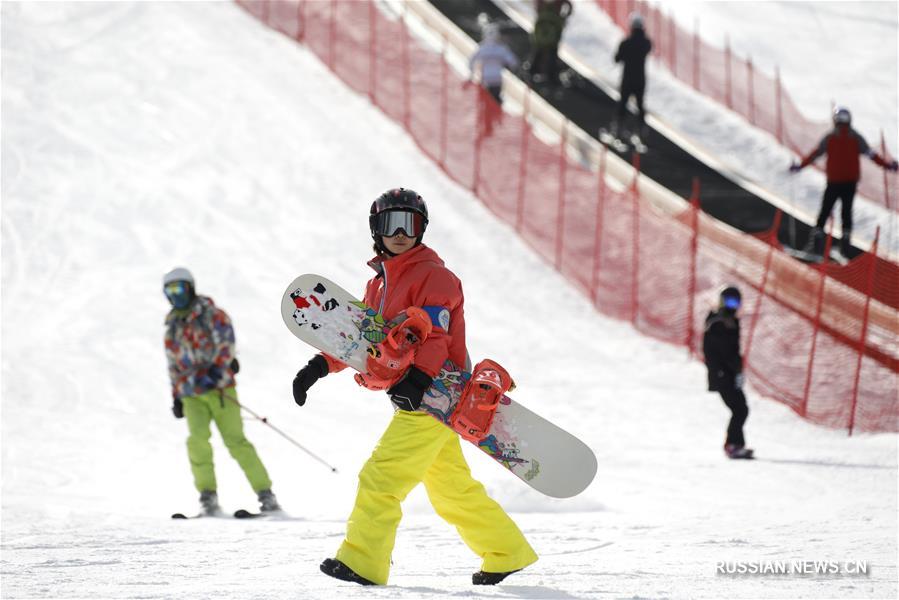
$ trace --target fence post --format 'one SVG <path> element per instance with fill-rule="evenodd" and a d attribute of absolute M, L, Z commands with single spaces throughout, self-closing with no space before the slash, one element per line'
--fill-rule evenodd
<path fill-rule="evenodd" d="M 732 59 L 729 35 L 725 35 L 725 97 L 726 105 L 729 109 L 733 109 L 732 86 Z"/>
<path fill-rule="evenodd" d="M 601 251 L 603 223 L 603 216 L 606 190 L 605 183 L 606 160 L 608 148 L 602 144 L 600 151 L 600 159 L 598 171 L 598 190 L 594 239 L 593 265 L 591 283 L 591 299 L 595 308 L 598 303 L 598 293 Z"/>
<path fill-rule="evenodd" d="M 884 197 L 884 202 L 888 211 L 892 211 L 890 193 L 888 173 L 887 169 L 882 169 L 883 173 Z M 881 131 L 881 155 L 886 159 L 888 156 L 883 129 Z"/>
<path fill-rule="evenodd" d="M 783 144 L 784 139 L 783 126 L 783 98 L 782 85 L 779 68 L 779 65 L 775 70 L 776 102 L 776 122 L 775 129 L 776 137 L 779 143 Z"/>
<path fill-rule="evenodd" d="M 369 50 L 368 54 L 369 64 L 369 74 L 368 93 L 371 103 L 377 106 L 376 97 L 376 87 L 377 83 L 376 72 L 377 67 L 376 58 L 377 45 L 376 44 L 377 26 L 376 22 L 377 16 L 374 0 L 370 0 L 368 4 L 369 30 Z"/>
<path fill-rule="evenodd" d="M 754 90 L 754 82 L 753 65 L 751 57 L 747 59 L 748 87 L 748 117 L 751 124 L 755 125 L 755 113 Z"/>
<path fill-rule="evenodd" d="M 694 321 L 696 286 L 696 273 L 698 253 L 698 223 L 700 207 L 700 179 L 694 176 L 692 193 L 690 201 L 691 222 L 690 267 L 689 280 L 687 294 L 687 328 L 685 338 L 685 344 L 688 350 L 688 354 L 692 355 L 694 340 Z"/>
<path fill-rule="evenodd" d="M 669 10 L 668 20 L 669 28 L 670 48 L 669 46 L 670 54 L 670 68 L 673 75 L 677 78 L 677 49 L 676 51 L 677 43 L 676 26 Z"/>
<path fill-rule="evenodd" d="M 402 13 L 400 18 L 402 39 L 401 44 L 403 79 L 403 124 L 405 129 L 411 133 L 410 128 L 410 68 L 408 52 L 409 38 L 408 27 L 406 21 L 407 11 L 407 7 L 404 1 L 403 6 Z"/>
<path fill-rule="evenodd" d="M 807 415 L 807 409 L 811 383 L 818 334 L 820 327 L 820 316 L 822 311 L 824 291 L 826 279 L 825 267 L 829 256 L 832 243 L 832 235 L 833 221 L 830 219 L 824 251 L 824 259 L 818 267 L 819 275 L 819 284 L 813 330 L 812 344 L 809 354 L 809 358 L 800 415 L 805 418 Z"/>
<path fill-rule="evenodd" d="M 308 0 L 300 0 L 297 7 L 297 16 L 298 22 L 297 37 L 297 41 L 302 43 L 304 40 L 307 27 L 306 16 L 306 5 Z"/>
<path fill-rule="evenodd" d="M 557 270 L 561 272 L 562 263 L 564 222 L 565 212 L 564 208 L 566 187 L 567 159 L 566 161 L 569 122 L 566 118 L 563 122 L 560 140 L 559 163 L 558 199 L 555 250 L 555 265 Z"/>
<path fill-rule="evenodd" d="M 638 181 L 640 164 L 640 154 L 635 151 L 632 155 L 632 164 L 634 168 L 634 177 L 629 190 L 632 198 L 633 222 L 632 250 L 633 262 L 631 286 L 632 298 L 632 308 L 631 321 L 636 328 L 639 311 L 639 210 Z"/>
<path fill-rule="evenodd" d="M 334 71 L 334 64 L 336 23 L 336 1 L 332 0 L 329 5 L 328 43 L 327 56 L 326 63 L 330 71 Z"/>
<path fill-rule="evenodd" d="M 471 185 L 472 192 L 477 196 L 478 184 L 480 176 L 482 146 L 485 138 L 486 118 L 486 111 L 485 100 L 486 90 L 478 85 L 475 89 L 476 111 L 475 136 L 474 141 L 473 162 L 473 177 Z"/>
<path fill-rule="evenodd" d="M 446 164 L 447 148 L 448 142 L 447 137 L 448 115 L 448 66 L 446 56 L 448 41 L 446 33 L 444 33 L 441 55 L 441 99 L 440 122 L 440 151 L 438 164 L 445 172 L 447 169 Z"/>
<path fill-rule="evenodd" d="M 699 19 L 697 16 L 694 21 L 694 25 L 693 46 L 692 50 L 693 54 L 693 86 L 696 91 L 700 91 L 700 50 L 699 27 Z"/>
<path fill-rule="evenodd" d="M 525 91 L 524 105 L 523 110 L 520 148 L 519 183 L 517 193 L 517 207 L 515 228 L 517 232 L 521 233 L 523 225 L 524 209 L 524 204 L 528 169 L 527 168 L 527 160 L 529 137 L 528 120 L 531 92 L 531 88 L 527 87 Z"/>
<path fill-rule="evenodd" d="M 869 310 L 871 298 L 873 291 L 873 285 L 877 259 L 877 253 L 880 231 L 880 226 L 877 226 L 874 241 L 869 254 L 870 260 L 870 265 L 868 275 L 865 304 L 863 309 L 862 328 L 859 340 L 856 369 L 854 378 L 853 391 L 848 428 L 848 435 L 851 436 L 854 430 L 860 380 L 860 374 L 865 346 L 869 317 Z"/>
<path fill-rule="evenodd" d="M 744 360 L 748 370 L 750 363 L 750 354 L 756 328 L 760 314 L 761 301 L 765 293 L 767 283 L 773 258 L 775 247 L 777 243 L 777 235 L 780 227 L 782 216 L 782 212 L 779 208 L 775 214 L 774 221 L 766 240 L 769 244 L 761 284 L 752 315 L 752 319 L 748 332 L 744 355 Z"/>

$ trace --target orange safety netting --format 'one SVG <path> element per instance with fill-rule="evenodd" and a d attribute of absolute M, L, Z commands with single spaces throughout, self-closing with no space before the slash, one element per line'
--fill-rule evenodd
<path fill-rule="evenodd" d="M 447 48 L 429 48 L 412 35 L 401 16 L 385 14 L 377 3 L 363 0 L 295 1 L 240 0 L 240 5 L 271 27 L 307 46 L 351 88 L 369 97 L 384 113 L 404 126 L 420 148 L 454 180 L 470 188 L 500 219 L 514 226 L 519 235 L 589 297 L 601 313 L 631 321 L 638 330 L 700 354 L 704 319 L 722 283 L 737 283 L 744 292 L 743 343 L 750 380 L 758 391 L 786 404 L 807 419 L 828 426 L 864 431 L 898 431 L 899 417 L 896 310 L 871 297 L 876 284 L 885 287 L 884 294 L 898 296 L 898 281 L 875 283 L 877 258 L 868 253 L 847 266 L 807 267 L 781 253 L 773 235 L 760 239 L 723 227 L 700 212 L 695 198 L 678 216 L 664 214 L 640 198 L 637 183 L 621 194 L 603 185 L 605 155 L 598 166 L 585 166 L 567 157 L 564 144 L 549 145 L 535 136 L 527 119 L 505 113 L 477 86 L 469 85 L 443 60 Z M 842 284 L 833 273 L 856 279 L 855 288 Z"/>

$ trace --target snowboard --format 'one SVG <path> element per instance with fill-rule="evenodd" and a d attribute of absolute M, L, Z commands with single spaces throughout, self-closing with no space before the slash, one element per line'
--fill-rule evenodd
<path fill-rule="evenodd" d="M 597 471 L 597 461 L 591 449 L 579 439 L 503 394 L 499 402 L 492 424 L 483 437 L 471 442 L 496 462 L 537 491 L 555 498 L 572 497 L 583 491 L 592 481 Z M 388 334 L 398 323 L 388 321 L 373 308 L 369 307 L 336 284 L 319 275 L 305 274 L 295 279 L 287 288 L 281 300 L 282 317 L 288 329 L 299 339 L 347 365 L 358 372 L 365 374 L 369 348 L 385 340 Z M 424 397 L 420 410 L 448 426 L 471 373 L 447 360 Z"/>

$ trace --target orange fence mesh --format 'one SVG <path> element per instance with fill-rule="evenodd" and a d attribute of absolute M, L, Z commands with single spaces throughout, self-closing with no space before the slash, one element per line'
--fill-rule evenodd
<path fill-rule="evenodd" d="M 847 267 L 828 266 L 818 270 L 800 264 L 781 253 L 772 233 L 763 240 L 725 228 L 698 211 L 696 199 L 674 218 L 640 199 L 638 184 L 619 194 L 604 186 L 604 155 L 597 171 L 567 157 L 564 144 L 549 145 L 534 135 L 527 119 L 505 113 L 477 86 L 470 85 L 443 60 L 447 48 L 430 49 L 409 33 L 402 18 L 383 13 L 378 3 L 358 0 L 278 1 L 239 1 L 239 5 L 271 27 L 306 45 L 351 88 L 365 95 L 387 115 L 405 127 L 421 149 L 454 180 L 470 188 L 500 219 L 510 224 L 542 256 L 588 296 L 602 313 L 631 322 L 642 332 L 700 354 L 704 318 L 721 283 L 736 282 L 745 292 L 743 326 L 747 368 L 755 389 L 790 406 L 803 417 L 824 425 L 864 431 L 898 431 L 896 310 L 835 279 L 832 274 L 844 268 L 862 289 L 874 288 L 876 256 L 867 253 Z M 899 283 L 882 284 L 893 295 Z"/>

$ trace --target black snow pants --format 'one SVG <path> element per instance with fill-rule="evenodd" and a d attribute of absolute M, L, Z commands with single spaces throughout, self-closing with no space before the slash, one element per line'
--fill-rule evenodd
<path fill-rule="evenodd" d="M 748 408 L 745 396 L 741 389 L 732 389 L 728 390 L 718 390 L 724 402 L 731 411 L 732 415 L 728 426 L 727 433 L 726 444 L 741 447 L 745 447 L 745 441 L 743 433 L 743 427 L 748 415 Z"/>

